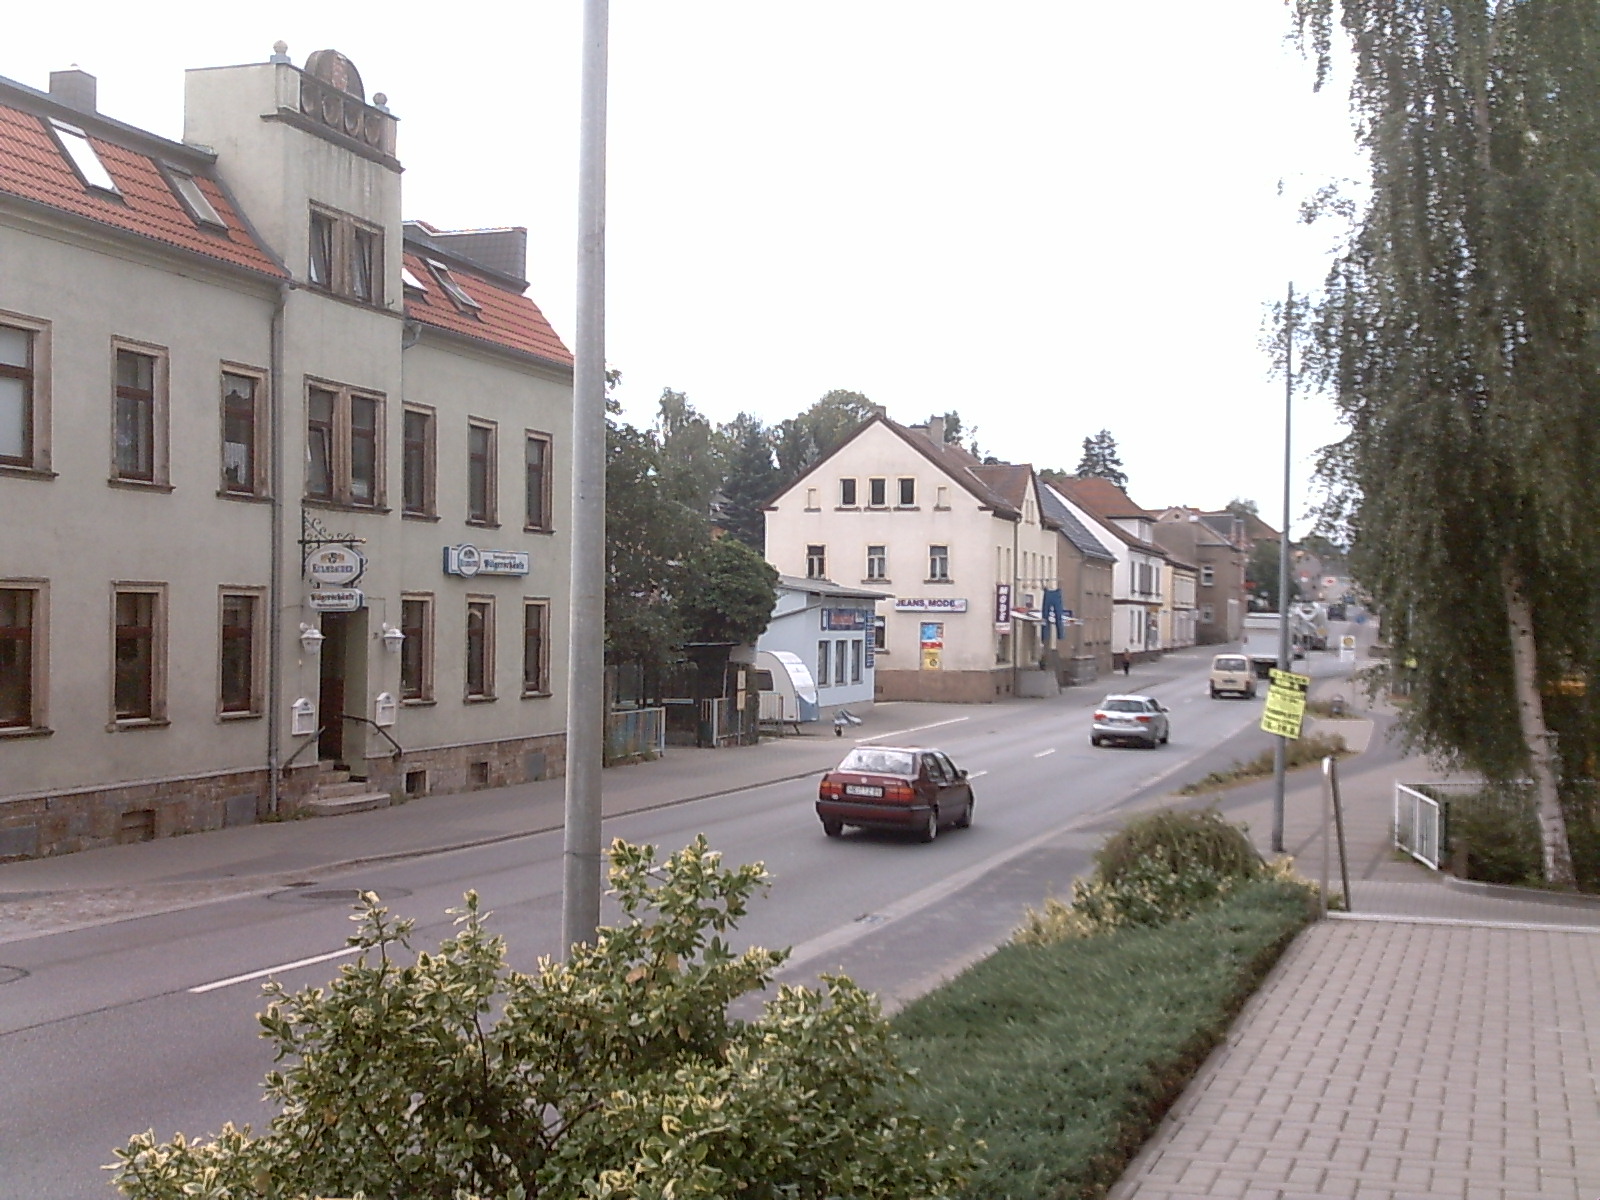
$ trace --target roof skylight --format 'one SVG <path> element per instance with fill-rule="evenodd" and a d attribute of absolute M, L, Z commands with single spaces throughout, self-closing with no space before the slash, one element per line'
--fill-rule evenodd
<path fill-rule="evenodd" d="M 428 287 L 406 266 L 402 266 L 402 280 L 404 288 L 420 292 L 425 296 L 428 292 Z"/>
<path fill-rule="evenodd" d="M 455 281 L 448 266 L 438 260 L 426 259 L 427 265 L 439 284 L 462 311 L 475 314 L 482 306 Z"/>
<path fill-rule="evenodd" d="M 52 124 L 64 149 L 82 179 L 90 186 L 120 195 L 119 189 L 83 130 L 57 120 L 52 120 Z"/>
<path fill-rule="evenodd" d="M 193 174 L 181 168 L 163 164 L 168 181 L 191 217 L 198 223 L 223 229 L 228 227 L 199 186 Z"/>

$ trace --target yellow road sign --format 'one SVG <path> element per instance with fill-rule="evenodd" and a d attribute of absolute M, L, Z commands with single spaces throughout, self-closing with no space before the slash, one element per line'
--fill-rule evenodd
<path fill-rule="evenodd" d="M 1260 726 L 1266 732 L 1290 739 L 1300 738 L 1310 680 L 1309 676 L 1273 668 L 1270 673 L 1271 678 Z"/>

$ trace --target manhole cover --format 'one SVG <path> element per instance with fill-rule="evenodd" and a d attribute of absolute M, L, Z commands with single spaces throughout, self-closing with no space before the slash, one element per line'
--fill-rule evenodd
<path fill-rule="evenodd" d="M 2 965 L 0 965 L 0 985 L 5 984 L 19 980 L 27 976 L 28 972 L 24 969 Z"/>
<path fill-rule="evenodd" d="M 276 900 L 288 900 L 315 903 L 324 903 L 354 905 L 359 902 L 363 892 L 370 889 L 348 888 L 317 888 L 305 885 L 295 884 L 290 889 L 271 893 L 270 898 Z M 387 889 L 379 894 L 382 902 L 411 895 L 410 889 Z"/>

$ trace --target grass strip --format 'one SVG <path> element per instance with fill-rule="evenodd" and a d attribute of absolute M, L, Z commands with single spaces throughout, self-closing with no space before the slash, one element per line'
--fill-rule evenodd
<path fill-rule="evenodd" d="M 1245 884 L 1217 907 L 1182 922 L 1039 946 L 1007 945 L 948 984 L 909 1005 L 893 1019 L 904 1063 L 918 1069 L 922 1112 L 937 1122 L 963 1121 L 965 1134 L 985 1141 L 984 1162 L 964 1194 L 989 1200 L 1095 1200 L 1115 1182 L 1294 936 L 1315 915 L 1306 888 L 1276 880 Z"/>

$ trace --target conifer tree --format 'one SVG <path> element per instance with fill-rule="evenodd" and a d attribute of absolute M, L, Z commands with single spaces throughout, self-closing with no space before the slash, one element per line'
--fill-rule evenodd
<path fill-rule="evenodd" d="M 1078 477 L 1095 477 L 1107 479 L 1119 488 L 1127 488 L 1128 477 L 1122 469 L 1122 464 L 1115 439 L 1108 430 L 1103 429 L 1096 434 L 1083 440 L 1083 453 L 1075 472 Z"/>

